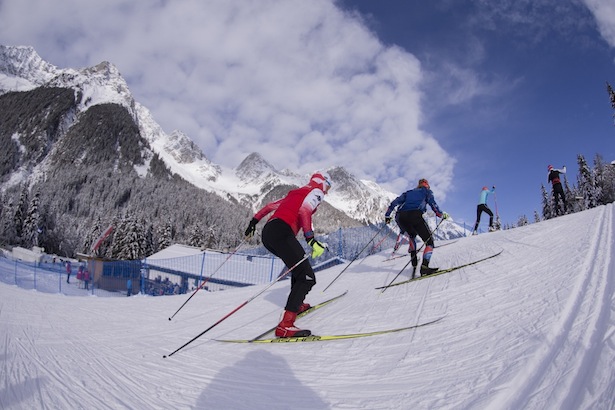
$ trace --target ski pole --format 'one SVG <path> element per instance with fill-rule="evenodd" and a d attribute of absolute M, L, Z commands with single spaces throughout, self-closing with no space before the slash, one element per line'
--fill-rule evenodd
<path fill-rule="evenodd" d="M 404 238 L 404 232 L 400 230 L 400 232 L 397 236 L 396 241 L 394 246 L 393 251 L 389 257 L 389 258 L 394 256 L 396 252 L 399 248 L 401 245 Z"/>
<path fill-rule="evenodd" d="M 393 283 L 398 277 L 407 267 L 412 261 L 412 259 L 409 260 L 402 268 L 397 274 L 389 283 L 389 284 L 384 287 L 381 292 L 382 293 L 389 287 L 393 284 Z M 439 223 L 436 225 L 435 229 L 431 232 L 429 237 L 427 239 L 431 238 L 436 231 L 440 225 L 444 220 L 445 219 L 441 219 Z M 417 250 L 417 254 L 421 251 L 426 244 L 426 241 L 424 241 L 420 248 Z"/>
<path fill-rule="evenodd" d="M 181 346 L 171 353 L 167 355 L 163 355 L 163 359 L 169 357 L 173 355 L 196 340 L 209 331 L 232 315 L 273 286 L 274 284 L 278 282 L 285 277 L 299 265 L 308 259 L 307 253 L 304 257 L 295 264 L 280 275 L 273 281 L 259 292 L 238 306 L 205 330 Z"/>
<path fill-rule="evenodd" d="M 350 266 L 360 255 L 369 245 L 381 232 L 384 228 L 385 228 L 386 224 L 382 224 L 384 225 L 378 231 L 367 243 L 360 251 L 343 270 L 324 288 L 322 292 L 324 293 Z"/>
<path fill-rule="evenodd" d="M 497 200 L 497 196 L 495 191 L 494 193 L 494 202 L 496 213 L 496 226 L 498 230 L 501 229 L 501 225 L 500 220 L 498 209 Z"/>
<path fill-rule="evenodd" d="M 382 244 L 387 237 L 387 235 L 384 235 L 380 241 L 372 247 L 370 251 L 359 263 L 360 264 L 372 253 Z"/>
<path fill-rule="evenodd" d="M 182 309 L 199 290 L 204 287 L 204 286 L 220 269 L 224 265 L 239 249 L 246 241 L 244 238 L 240 243 L 227 257 L 209 277 L 205 279 L 195 291 L 191 295 L 169 319 L 170 322 L 174 316 Z"/>

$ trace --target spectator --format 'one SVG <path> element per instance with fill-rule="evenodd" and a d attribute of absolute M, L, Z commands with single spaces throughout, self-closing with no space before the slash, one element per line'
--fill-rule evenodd
<path fill-rule="evenodd" d="M 84 282 L 84 286 L 86 290 L 89 290 L 89 286 L 90 276 L 89 270 L 85 269 L 83 273 Z"/>
<path fill-rule="evenodd" d="M 72 272 L 72 268 L 71 263 L 72 262 L 68 261 L 66 263 L 67 282 L 68 283 L 70 283 L 70 277 Z"/>

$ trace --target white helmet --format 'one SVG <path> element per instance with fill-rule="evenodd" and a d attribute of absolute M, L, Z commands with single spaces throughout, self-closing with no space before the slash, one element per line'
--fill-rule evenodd
<path fill-rule="evenodd" d="M 327 193 L 332 186 L 331 181 L 330 175 L 326 172 L 315 172 L 310 178 L 309 185 L 320 188 L 323 192 Z"/>

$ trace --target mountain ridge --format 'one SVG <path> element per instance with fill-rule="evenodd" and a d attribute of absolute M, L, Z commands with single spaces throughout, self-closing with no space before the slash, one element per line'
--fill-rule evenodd
<path fill-rule="evenodd" d="M 146 107 L 135 101 L 126 82 L 113 64 L 105 61 L 94 66 L 80 69 L 60 69 L 44 61 L 32 47 L 0 46 L 0 98 L 9 109 L 4 114 L 5 125 L 0 136 L 11 151 L 0 163 L 0 180 L 2 191 L 15 190 L 24 183 L 31 188 L 37 183 L 43 183 L 55 174 L 71 178 L 64 185 L 81 207 L 91 206 L 92 194 L 87 198 L 81 195 L 83 183 L 91 184 L 95 177 L 70 175 L 68 170 L 58 173 L 57 167 L 76 167 L 91 174 L 107 168 L 107 177 L 120 173 L 114 180 L 121 181 L 116 188 L 104 182 L 105 189 L 114 190 L 113 213 L 126 213 L 129 208 L 143 208 L 133 200 L 141 194 L 134 189 L 139 178 L 144 180 L 137 185 L 150 184 L 147 179 L 155 175 L 170 183 L 175 175 L 194 187 L 241 207 L 231 212 L 243 215 L 246 208 L 253 212 L 267 202 L 283 196 L 290 188 L 304 185 L 310 177 L 287 170 L 278 170 L 259 153 L 251 153 L 235 168 L 228 168 L 211 162 L 203 151 L 185 134 L 177 129 L 167 135 Z M 340 165 L 325 169 L 332 175 L 333 187 L 319 213 L 325 222 L 315 221 L 315 228 L 325 233 L 334 229 L 382 222 L 383 212 L 395 195 L 383 189 L 375 182 L 359 180 Z M 240 238 L 242 221 L 234 220 L 231 232 L 216 232 L 215 238 L 227 237 L 226 246 L 232 237 Z M 27 127 L 23 114 L 40 117 L 36 127 Z M 89 218 L 102 217 L 110 219 L 110 210 L 94 212 L 90 209 Z M 184 239 L 190 224 L 195 222 L 196 215 L 181 222 Z M 57 95 L 46 96 L 41 109 L 37 105 L 48 90 L 56 90 Z M 62 201 L 62 212 L 72 211 L 71 201 Z M 451 224 L 450 231 L 453 236 L 460 236 L 459 228 Z M 156 210 L 151 210 L 158 221 L 166 218 Z M 57 106 L 59 95 L 64 95 L 64 105 Z M 176 212 L 184 206 L 179 204 L 169 207 Z M 22 108 L 24 101 L 31 101 Z M 167 219 L 179 218 L 169 215 Z"/>

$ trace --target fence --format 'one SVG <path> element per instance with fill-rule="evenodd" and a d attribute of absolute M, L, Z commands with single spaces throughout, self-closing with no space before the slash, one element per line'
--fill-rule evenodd
<path fill-rule="evenodd" d="M 18 260 L 13 260 L 0 255 L 0 281 L 9 284 L 15 285 L 25 289 L 30 289 L 48 293 L 60 293 L 66 295 L 77 295 L 120 296 L 119 292 L 110 292 L 95 288 L 95 286 L 86 285 L 85 281 L 76 279 L 76 270 L 68 279 L 65 267 L 62 263 L 38 262 L 26 262 Z"/>
<path fill-rule="evenodd" d="M 269 283 L 285 270 L 283 262 L 269 253 L 265 248 L 261 247 L 233 254 L 213 251 L 207 251 L 194 255 L 164 259 L 148 259 L 133 261 L 103 261 L 102 267 L 88 266 L 88 270 L 94 273 L 93 279 L 86 288 L 84 281 L 78 281 L 75 274 L 68 283 L 65 267 L 62 263 L 41 262 L 31 263 L 0 257 L 0 281 L 25 288 L 51 293 L 59 293 L 70 295 L 127 296 L 128 285 L 132 285 L 132 294 L 139 293 L 155 296 L 191 292 L 206 281 L 203 290 L 216 291 L 237 287 Z M 329 250 L 319 262 L 311 261 L 315 270 L 327 268 L 341 260 L 350 260 L 376 253 L 394 246 L 396 234 L 392 229 L 383 229 L 376 238 L 381 226 L 372 226 L 342 229 L 318 238 L 328 243 Z M 306 253 L 312 250 L 305 245 Z M 91 265 L 99 262 L 90 260 Z"/>

